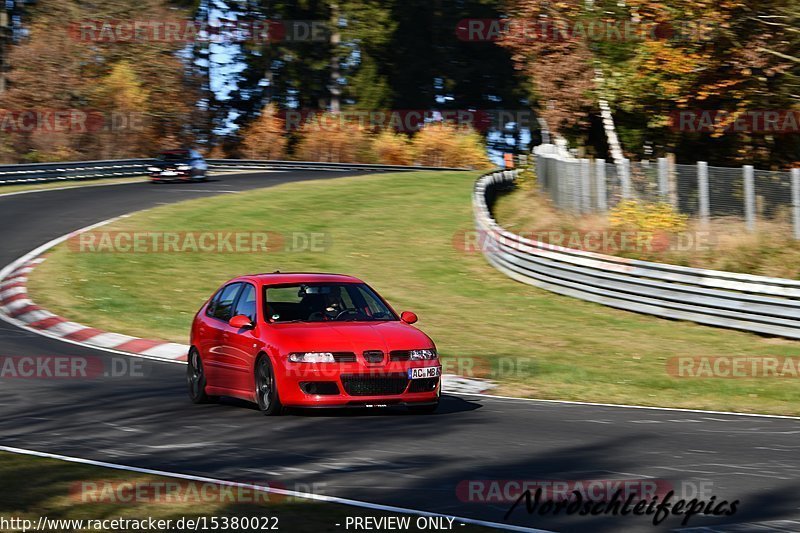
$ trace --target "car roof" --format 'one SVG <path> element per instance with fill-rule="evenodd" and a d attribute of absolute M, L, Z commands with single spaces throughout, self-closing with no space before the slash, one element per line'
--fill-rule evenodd
<path fill-rule="evenodd" d="M 236 279 L 255 281 L 265 285 L 299 284 L 304 283 L 364 283 L 359 279 L 348 275 L 325 273 L 293 272 L 288 272 L 284 273 L 278 272 L 269 273 L 253 274 L 242 276 Z"/>

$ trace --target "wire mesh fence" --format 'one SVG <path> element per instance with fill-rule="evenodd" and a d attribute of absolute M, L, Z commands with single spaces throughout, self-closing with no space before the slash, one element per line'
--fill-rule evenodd
<path fill-rule="evenodd" d="M 675 207 L 682 213 L 692 216 L 699 216 L 699 184 L 697 167 L 692 165 L 674 165 L 675 194 L 674 203 Z"/>
<path fill-rule="evenodd" d="M 654 161 L 633 162 L 625 160 L 618 164 L 609 163 L 602 160 L 577 159 L 564 150 L 536 148 L 535 162 L 540 185 L 558 208 L 575 213 L 601 213 L 614 208 L 621 200 L 634 200 L 650 203 L 662 202 L 671 204 L 676 210 L 702 222 L 718 218 L 734 218 L 745 223 L 748 230 L 754 230 L 760 220 L 792 224 L 795 238 L 800 239 L 800 168 L 789 171 L 774 171 L 758 170 L 749 165 L 739 168 L 712 167 L 703 162 L 692 165 L 674 164 L 665 158 Z"/>

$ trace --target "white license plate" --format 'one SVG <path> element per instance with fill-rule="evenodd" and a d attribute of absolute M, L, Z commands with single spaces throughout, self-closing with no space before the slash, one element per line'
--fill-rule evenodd
<path fill-rule="evenodd" d="M 171 171 L 162 171 L 161 174 L 163 176 L 176 176 L 177 174 L 177 172 Z"/>
<path fill-rule="evenodd" d="M 441 373 L 440 367 L 424 367 L 420 368 L 414 368 L 408 369 L 408 378 L 412 380 L 417 379 L 421 379 L 439 377 Z"/>

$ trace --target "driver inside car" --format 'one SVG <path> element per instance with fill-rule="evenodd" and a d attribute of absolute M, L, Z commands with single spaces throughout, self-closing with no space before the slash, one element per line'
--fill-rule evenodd
<path fill-rule="evenodd" d="M 325 305 L 324 313 L 329 317 L 334 318 L 345 309 L 344 303 L 342 301 L 339 292 L 335 293 L 332 291 L 324 295 Z"/>
<path fill-rule="evenodd" d="M 345 308 L 338 291 L 335 294 L 333 290 L 328 291 L 323 291 L 321 294 L 316 292 L 305 292 L 301 304 L 308 314 L 308 320 L 312 321 L 329 320 L 335 319 Z"/>

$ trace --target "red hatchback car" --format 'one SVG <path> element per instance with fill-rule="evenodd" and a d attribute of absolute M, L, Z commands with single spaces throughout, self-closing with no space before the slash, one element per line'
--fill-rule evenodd
<path fill-rule="evenodd" d="M 370 407 L 405 406 L 414 411 L 428 413 L 435 411 L 439 403 L 441 368 L 433 340 L 411 325 L 418 319 L 413 313 L 405 312 L 399 316 L 377 293 L 361 280 L 345 275 L 297 273 L 273 273 L 238 277 L 224 284 L 199 311 L 193 322 L 187 376 L 190 398 L 196 403 L 206 402 L 217 396 L 232 396 L 257 403 L 263 414 L 280 414 L 284 407 Z"/>

